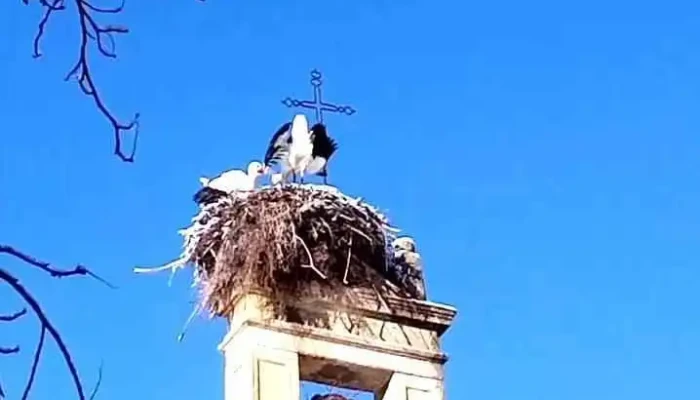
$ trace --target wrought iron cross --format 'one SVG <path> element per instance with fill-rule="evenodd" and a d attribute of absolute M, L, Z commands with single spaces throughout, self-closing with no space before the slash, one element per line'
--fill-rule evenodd
<path fill-rule="evenodd" d="M 281 102 L 288 107 L 300 107 L 315 110 L 316 120 L 318 122 L 323 122 L 323 112 L 325 111 L 352 115 L 357 111 L 350 106 L 336 105 L 324 102 L 322 99 L 321 84 L 322 86 L 322 74 L 317 70 L 315 69 L 311 71 L 311 78 L 310 82 L 313 87 L 313 100 L 299 100 L 288 97 Z"/>

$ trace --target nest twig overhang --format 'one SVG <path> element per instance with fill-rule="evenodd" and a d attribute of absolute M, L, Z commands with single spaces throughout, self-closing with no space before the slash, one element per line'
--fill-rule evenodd
<path fill-rule="evenodd" d="M 287 185 L 282 187 L 265 187 L 251 192 L 222 197 L 211 203 L 203 205 L 190 226 L 180 232 L 184 237 L 184 250 L 181 257 L 163 268 L 177 269 L 191 263 L 194 267 L 195 280 L 201 291 L 203 304 L 214 315 L 229 316 L 233 300 L 240 294 L 252 291 L 260 293 L 281 307 L 303 299 L 322 298 L 349 303 L 353 302 L 353 288 L 362 287 L 381 290 L 391 287 L 397 294 L 410 296 L 398 286 L 387 282 L 395 281 L 390 267 L 392 254 L 390 244 L 398 231 L 390 226 L 386 217 L 362 200 L 349 197 L 332 187 L 311 185 Z"/>

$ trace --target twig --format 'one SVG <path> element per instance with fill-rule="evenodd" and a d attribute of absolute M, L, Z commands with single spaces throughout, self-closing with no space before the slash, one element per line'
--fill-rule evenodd
<path fill-rule="evenodd" d="M 40 358 L 43 348 L 45 337 L 46 332 L 46 328 L 42 325 L 39 341 L 36 348 L 33 361 L 32 366 L 28 380 L 23 393 L 22 400 L 26 400 L 33 385 Z"/>
<path fill-rule="evenodd" d="M 348 252 L 346 264 L 346 267 L 343 280 L 344 284 L 347 285 L 348 283 L 347 278 L 349 270 L 352 252 L 353 237 L 351 234 L 348 247 Z"/>
<path fill-rule="evenodd" d="M 66 345 L 59 333 L 48 319 L 43 310 L 34 298 L 19 282 L 19 280 L 0 267 L 0 280 L 4 281 L 10 285 L 14 290 L 25 302 L 33 311 L 39 319 L 42 325 L 42 329 L 46 329 L 58 346 L 66 363 L 72 378 L 80 400 L 86 400 L 77 370 Z"/>
<path fill-rule="evenodd" d="M 292 225 L 292 231 L 294 239 L 300 241 L 305 250 L 309 259 L 309 265 L 303 265 L 303 267 L 312 268 L 323 280 L 327 279 L 326 275 L 321 272 L 321 271 L 317 269 L 314 263 L 312 255 L 308 247 L 301 237 L 297 235 L 294 225 Z"/>
<path fill-rule="evenodd" d="M 42 55 L 40 51 L 40 41 L 44 33 L 46 25 L 53 11 L 58 11 L 63 10 L 65 7 L 61 4 L 62 0 L 55 0 L 52 5 L 45 6 L 46 10 L 40 21 L 38 28 L 38 31 L 34 39 L 33 47 L 34 51 L 33 56 L 34 58 L 38 58 Z"/>
<path fill-rule="evenodd" d="M 0 316 L 0 322 L 11 322 L 25 315 L 27 312 L 26 308 L 24 308 L 19 311 L 13 314 L 5 316 L 1 315 Z"/>
<path fill-rule="evenodd" d="M 185 264 L 187 260 L 182 258 L 177 259 L 169 263 L 159 267 L 148 268 L 146 267 L 136 267 L 133 269 L 134 273 L 154 273 L 170 269 L 174 269 L 179 267 Z"/>
<path fill-rule="evenodd" d="M 332 229 L 331 230 L 330 226 L 324 218 L 319 218 L 319 219 L 321 222 L 326 228 L 329 234 L 332 243 L 333 242 L 335 241 L 334 237 Z"/>
<path fill-rule="evenodd" d="M 14 346 L 12 347 L 0 347 L 0 355 L 8 355 L 18 353 L 20 349 L 19 346 Z"/>
<path fill-rule="evenodd" d="M 180 334 L 178 335 L 177 340 L 179 343 L 183 340 L 186 333 L 190 325 L 194 318 L 201 309 L 201 304 L 197 304 L 193 309 L 185 323 Z"/>
<path fill-rule="evenodd" d="M 89 400 L 93 400 L 95 397 L 101 385 L 101 384 L 103 377 L 103 364 L 101 361 L 98 371 L 98 378 L 94 388 L 93 389 L 89 397 Z"/>
<path fill-rule="evenodd" d="M 348 228 L 354 232 L 365 238 L 370 244 L 373 243 L 372 239 L 363 232 L 356 228 L 352 226 L 348 225 Z"/>
<path fill-rule="evenodd" d="M 338 213 L 337 216 L 341 217 L 346 220 L 349 221 L 355 221 L 355 218 L 349 217 L 342 213 Z"/>
<path fill-rule="evenodd" d="M 53 277 L 58 278 L 80 275 L 88 275 L 101 282 L 112 289 L 116 289 L 116 287 L 94 273 L 84 266 L 79 264 L 74 268 L 70 270 L 63 270 L 52 267 L 50 263 L 39 260 L 10 246 L 4 245 L 0 245 L 0 253 L 4 253 L 19 259 L 48 273 Z"/>

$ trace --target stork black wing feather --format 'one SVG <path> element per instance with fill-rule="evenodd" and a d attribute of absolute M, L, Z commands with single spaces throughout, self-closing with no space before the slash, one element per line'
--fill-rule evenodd
<path fill-rule="evenodd" d="M 328 136 L 327 131 L 324 125 L 320 123 L 316 123 L 311 129 L 312 133 L 312 141 L 313 145 L 312 152 L 312 157 L 322 157 L 328 160 L 338 147 L 337 143 L 333 139 Z"/>
<path fill-rule="evenodd" d="M 273 136 L 268 146 L 264 159 L 264 163 L 267 167 L 277 161 L 280 161 L 284 155 L 288 152 L 289 145 L 291 141 L 291 122 L 287 122 L 281 126 Z"/>
<path fill-rule="evenodd" d="M 196 203 L 200 205 L 212 202 L 223 196 L 227 196 L 227 193 L 223 191 L 205 186 L 197 191 L 193 197 L 193 199 Z"/>

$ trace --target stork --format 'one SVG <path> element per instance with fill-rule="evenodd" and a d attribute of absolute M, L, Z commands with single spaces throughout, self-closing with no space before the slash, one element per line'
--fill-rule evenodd
<path fill-rule="evenodd" d="M 247 172 L 237 169 L 226 171 L 213 179 L 209 179 L 205 177 L 200 178 L 200 182 L 203 187 L 194 195 L 193 200 L 200 205 L 214 201 L 222 196 L 231 194 L 237 191 L 249 191 L 254 189 L 258 180 L 264 173 L 264 165 L 258 161 L 254 161 L 248 164 Z"/>
<path fill-rule="evenodd" d="M 403 236 L 395 239 L 392 244 L 394 252 L 394 261 L 396 269 L 394 272 L 399 281 L 415 298 L 422 300 L 426 300 L 426 291 L 423 273 L 423 263 L 420 255 L 416 249 L 416 244 L 413 238 L 407 236 Z"/>
<path fill-rule="evenodd" d="M 280 164 L 282 172 L 278 174 L 273 174 L 271 178 L 273 185 L 285 181 L 288 177 L 292 173 L 295 181 L 298 174 L 303 184 L 304 174 L 324 176 L 324 184 L 326 181 L 328 160 L 337 148 L 337 144 L 328 136 L 325 126 L 320 123 L 315 124 L 309 131 L 306 117 L 302 114 L 297 114 L 292 121 L 282 125 L 273 136 L 266 152 L 264 160 L 266 172 L 275 164 Z"/>

